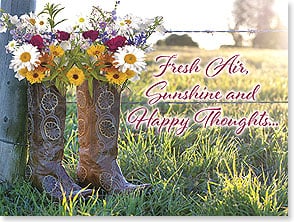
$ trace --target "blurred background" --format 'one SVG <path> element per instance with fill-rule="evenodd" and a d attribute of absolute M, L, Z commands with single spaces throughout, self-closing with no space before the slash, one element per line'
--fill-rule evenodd
<path fill-rule="evenodd" d="M 151 0 L 147 1 L 129 0 L 122 0 L 118 10 L 118 15 L 124 15 L 130 13 L 138 16 L 148 18 L 160 15 L 164 17 L 165 22 L 164 24 L 167 30 L 187 30 L 191 31 L 198 30 L 283 30 L 287 29 L 288 23 L 288 1 L 284 0 L 226 0 L 222 1 L 214 0 L 196 0 L 192 1 L 188 0 L 183 0 L 175 2 Z M 261 33 L 215 33 L 211 34 L 203 33 L 188 33 L 189 37 L 203 49 L 217 49 L 223 46 L 231 45 L 236 46 L 252 46 L 258 48 L 287 48 L 288 44 L 287 37 L 287 32 L 273 32 L 269 34 Z M 82 2 L 79 0 L 51 0 L 50 3 L 59 3 L 65 7 L 65 9 L 62 16 L 69 18 L 69 23 L 74 21 L 78 15 L 86 15 L 90 13 L 92 6 L 99 6 L 107 10 L 112 10 L 116 0 L 87 0 Z M 46 0 L 37 0 L 37 11 L 41 11 L 43 7 L 48 1 Z M 167 34 L 163 36 L 159 35 L 155 36 L 150 40 L 153 42 L 164 39 L 171 34 Z M 180 40 L 184 45 L 183 41 L 187 36 Z M 186 33 L 178 33 L 179 36 Z M 163 42 L 158 43 L 163 45 Z"/>

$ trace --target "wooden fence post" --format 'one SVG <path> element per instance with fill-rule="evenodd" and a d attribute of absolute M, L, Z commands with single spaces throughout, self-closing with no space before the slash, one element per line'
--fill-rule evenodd
<path fill-rule="evenodd" d="M 15 73 L 9 68 L 9 64 L 12 57 L 8 53 L 6 55 L 5 46 L 11 38 L 9 33 L 0 33 L 0 114 L 0 184 L 7 182 L 11 184 L 19 180 L 23 179 L 24 175 L 27 158 L 27 88 L 26 83 L 24 80 L 20 82 L 14 77 Z M 36 4 L 36 0 L 0 0 L 1 4 L 1 8 L 11 15 L 19 15 L 30 12 L 35 10 Z"/>

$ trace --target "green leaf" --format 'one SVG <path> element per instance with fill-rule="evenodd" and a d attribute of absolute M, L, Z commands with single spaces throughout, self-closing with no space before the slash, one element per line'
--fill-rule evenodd
<path fill-rule="evenodd" d="M 61 23 L 68 20 L 69 19 L 64 19 L 60 21 L 55 24 L 54 27 L 55 27 Z"/>
<path fill-rule="evenodd" d="M 97 73 L 95 72 L 91 72 L 91 75 L 97 80 L 99 80 L 99 77 Z"/>

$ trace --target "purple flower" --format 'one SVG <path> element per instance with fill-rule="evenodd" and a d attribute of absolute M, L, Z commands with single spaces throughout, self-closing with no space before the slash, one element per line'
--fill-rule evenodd
<path fill-rule="evenodd" d="M 29 33 L 26 33 L 23 37 L 26 41 L 30 41 L 33 35 Z"/>
<path fill-rule="evenodd" d="M 35 46 L 40 50 L 44 48 L 44 43 L 43 39 L 40 35 L 37 35 L 33 36 L 30 40 L 30 45 L 31 43 L 34 47 Z"/>
<path fill-rule="evenodd" d="M 100 25 L 99 23 L 100 28 L 104 29 L 105 28 L 106 28 L 107 23 L 105 22 L 100 22 Z"/>
<path fill-rule="evenodd" d="M 99 40 L 100 38 L 104 45 L 106 41 L 107 42 L 109 40 L 109 36 L 108 32 L 104 32 L 99 34 Z"/>
<path fill-rule="evenodd" d="M 63 31 L 57 31 L 57 39 L 61 41 L 65 41 L 69 40 L 70 36 L 70 33 Z"/>
<path fill-rule="evenodd" d="M 117 36 L 105 42 L 105 45 L 108 46 L 109 50 L 113 52 L 117 50 L 119 47 L 123 47 L 126 43 L 126 39 L 127 40 L 124 36 Z"/>
<path fill-rule="evenodd" d="M 56 40 L 58 36 L 57 37 L 56 33 L 49 32 L 45 32 L 42 36 L 44 41 L 45 46 L 49 46 L 50 45 Z"/>
<path fill-rule="evenodd" d="M 117 35 L 117 31 L 115 30 L 114 29 L 111 33 L 112 36 L 116 36 Z"/>
<path fill-rule="evenodd" d="M 99 32 L 94 30 L 90 30 L 88 31 L 83 32 L 82 36 L 86 39 L 88 39 L 92 40 L 93 43 L 98 37 L 99 36 Z"/>
<path fill-rule="evenodd" d="M 18 34 L 15 29 L 11 29 L 13 30 L 10 30 L 10 34 L 11 34 L 13 39 L 16 40 L 19 38 Z"/>

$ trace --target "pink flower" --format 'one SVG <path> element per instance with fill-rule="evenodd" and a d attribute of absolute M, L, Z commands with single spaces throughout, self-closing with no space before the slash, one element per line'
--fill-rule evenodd
<path fill-rule="evenodd" d="M 98 38 L 99 32 L 94 30 L 91 30 L 83 32 L 82 36 L 86 39 L 89 39 L 93 42 Z"/>
<path fill-rule="evenodd" d="M 108 46 L 109 50 L 113 52 L 117 50 L 119 47 L 123 47 L 126 43 L 126 39 L 127 40 L 124 36 L 117 36 L 105 42 L 105 45 Z"/>
<path fill-rule="evenodd" d="M 57 39 L 61 41 L 65 41 L 69 40 L 70 36 L 70 33 L 63 31 L 57 31 Z"/>
<path fill-rule="evenodd" d="M 44 48 L 44 41 L 43 39 L 40 35 L 36 35 L 32 37 L 30 41 L 30 45 L 31 43 L 34 47 L 35 46 L 40 50 Z"/>

